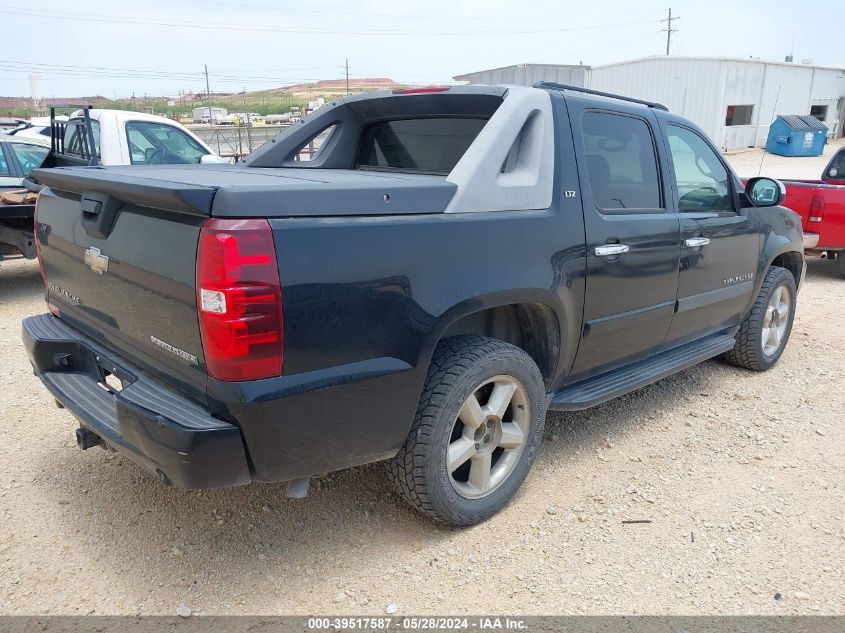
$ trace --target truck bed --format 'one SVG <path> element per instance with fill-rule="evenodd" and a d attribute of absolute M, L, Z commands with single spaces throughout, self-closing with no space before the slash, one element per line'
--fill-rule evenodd
<path fill-rule="evenodd" d="M 39 182 L 54 189 L 79 193 L 96 192 L 112 196 L 126 203 L 203 215 L 240 217 L 260 215 L 264 217 L 363 215 L 442 213 L 456 192 L 456 186 L 440 175 L 399 173 L 394 171 L 294 168 L 261 168 L 224 165 L 164 166 L 96 167 L 67 167 L 34 171 Z"/>
<path fill-rule="evenodd" d="M 837 250 L 845 248 L 845 185 L 832 183 L 821 180 L 783 180 L 786 190 L 786 197 L 783 204 L 800 215 L 805 236 L 805 248 L 816 250 Z"/>

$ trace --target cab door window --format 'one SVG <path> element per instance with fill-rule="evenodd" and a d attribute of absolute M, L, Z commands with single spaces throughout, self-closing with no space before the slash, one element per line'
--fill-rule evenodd
<path fill-rule="evenodd" d="M 596 205 L 604 211 L 639 210 L 653 210 L 663 208 L 657 161 L 652 133 L 646 121 L 637 117 L 604 112 L 588 111 L 583 116 L 583 135 L 590 188 Z"/>
<path fill-rule="evenodd" d="M 182 131 L 172 126 L 155 122 L 131 121 L 126 123 L 126 132 L 129 145 L 131 164 L 186 164 L 199 163 L 202 156 L 209 153 L 193 139 Z"/>
<path fill-rule="evenodd" d="M 683 212 L 708 211 L 734 211 L 733 199 L 731 191 L 729 174 L 718 155 L 700 135 L 688 129 L 669 124 L 667 131 L 670 153 L 673 165 L 678 194 L 679 210 Z"/>

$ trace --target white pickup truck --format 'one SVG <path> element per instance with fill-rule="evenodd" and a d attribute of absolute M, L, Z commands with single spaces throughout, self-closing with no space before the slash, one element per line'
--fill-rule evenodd
<path fill-rule="evenodd" d="M 9 140 L 29 137 L 47 145 L 50 153 L 39 158 L 43 163 L 30 165 L 28 171 L 21 168 L 14 184 L 19 184 L 21 177 L 28 177 L 32 168 L 42 167 L 83 166 L 99 165 L 112 166 L 208 163 L 223 163 L 227 162 L 212 151 L 208 146 L 182 125 L 165 117 L 129 111 L 87 108 L 75 111 L 67 117 L 57 116 L 53 106 L 50 120 L 40 120 L 14 130 Z M 7 204 L 0 200 L 0 256 L 19 253 L 32 260 L 36 255 L 33 233 L 34 204 Z M 24 182 L 27 188 L 38 189 L 38 184 L 31 180 Z M 4 151 L 0 147 L 0 159 Z"/>
<path fill-rule="evenodd" d="M 219 163 L 226 161 L 218 156 L 192 132 L 178 123 L 164 117 L 131 111 L 100 109 L 87 109 L 99 164 L 108 165 Z M 87 145 L 87 135 L 84 111 L 80 110 L 70 115 L 65 127 L 60 151 L 68 157 L 77 156 L 86 161 L 91 157 Z"/>

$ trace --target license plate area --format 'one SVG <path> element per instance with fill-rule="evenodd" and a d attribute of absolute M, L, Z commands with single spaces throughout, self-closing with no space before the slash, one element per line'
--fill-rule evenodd
<path fill-rule="evenodd" d="M 120 393 L 123 389 L 133 383 L 135 378 L 130 374 L 105 357 L 95 354 L 94 359 L 95 367 L 97 372 L 98 386 L 112 394 Z"/>

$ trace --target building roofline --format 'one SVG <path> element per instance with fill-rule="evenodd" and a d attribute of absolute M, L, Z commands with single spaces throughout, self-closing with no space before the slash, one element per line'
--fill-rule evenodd
<path fill-rule="evenodd" d="M 841 71 L 845 72 L 845 67 L 830 66 L 813 64 L 805 64 L 798 62 L 789 62 L 751 58 L 731 57 L 687 56 L 678 56 L 672 55 L 668 56 L 656 55 L 642 57 L 615 62 L 607 64 L 592 66 L 591 69 L 601 69 L 639 62 L 665 60 L 704 61 L 733 62 L 738 62 L 764 64 L 791 67 L 812 68 Z"/>
<path fill-rule="evenodd" d="M 591 66 L 583 64 L 547 64 L 527 62 L 523 63 L 513 64 L 500 67 L 478 70 L 465 73 L 453 76 L 452 79 L 457 81 L 468 76 L 486 72 L 492 72 L 496 71 L 530 66 L 535 67 L 558 68 L 568 68 L 572 69 L 577 68 L 589 70 Z"/>

